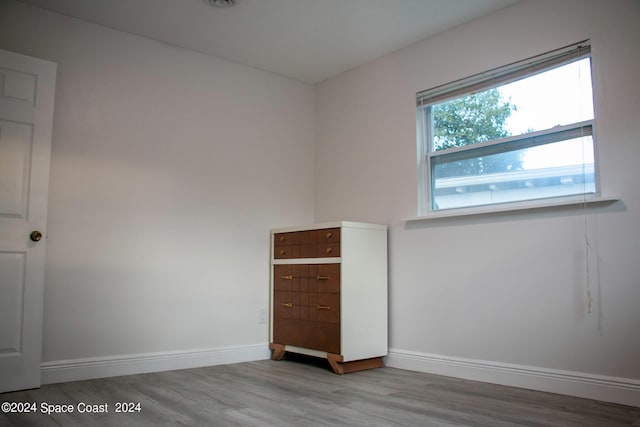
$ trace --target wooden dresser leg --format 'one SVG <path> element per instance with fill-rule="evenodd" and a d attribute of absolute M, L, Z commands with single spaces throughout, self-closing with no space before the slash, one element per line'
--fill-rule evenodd
<path fill-rule="evenodd" d="M 327 358 L 329 362 L 331 367 L 336 374 L 340 375 L 344 374 L 344 371 L 342 363 L 344 359 L 343 360 L 343 356 L 337 354 L 327 353 Z"/>
<path fill-rule="evenodd" d="M 347 373 L 370 369 L 379 368 L 384 366 L 382 357 L 351 361 L 349 362 L 343 362 L 344 358 L 340 355 L 328 353 L 327 358 L 334 372 L 340 375 Z"/>
<path fill-rule="evenodd" d="M 271 359 L 274 360 L 281 360 L 285 353 L 285 346 L 281 344 L 274 343 L 270 343 L 269 347 L 272 351 Z"/>

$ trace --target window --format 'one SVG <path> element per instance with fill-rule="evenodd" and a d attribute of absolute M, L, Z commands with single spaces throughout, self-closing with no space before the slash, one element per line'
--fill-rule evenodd
<path fill-rule="evenodd" d="M 577 44 L 428 90 L 417 94 L 417 114 L 421 215 L 427 212 L 598 193 L 593 134 L 594 113 L 591 74 L 591 53 L 589 40 Z"/>

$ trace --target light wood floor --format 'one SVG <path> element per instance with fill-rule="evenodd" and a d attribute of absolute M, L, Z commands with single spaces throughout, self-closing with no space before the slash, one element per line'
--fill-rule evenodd
<path fill-rule="evenodd" d="M 252 362 L 203 368 L 46 385 L 37 390 L 0 394 L 0 402 L 35 402 L 40 410 L 41 404 L 71 404 L 77 410 L 77 404 L 109 404 L 109 414 L 0 414 L 0 426 L 64 426 L 320 426 L 598 426 L 640 426 L 640 409 L 596 401 L 413 372 L 391 368 L 383 368 L 339 376 L 332 373 L 325 361 L 303 359 L 293 360 Z M 140 413 L 114 413 L 116 402 L 140 402 Z"/>

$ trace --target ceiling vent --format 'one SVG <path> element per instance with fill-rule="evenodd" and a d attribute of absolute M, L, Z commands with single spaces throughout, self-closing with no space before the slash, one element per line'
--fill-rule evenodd
<path fill-rule="evenodd" d="M 210 5 L 222 8 L 227 8 L 233 6 L 237 4 L 238 0 L 209 0 Z"/>

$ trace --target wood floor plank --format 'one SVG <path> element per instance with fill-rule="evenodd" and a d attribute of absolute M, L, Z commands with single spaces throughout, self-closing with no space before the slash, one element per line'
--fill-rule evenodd
<path fill-rule="evenodd" d="M 37 404 L 69 404 L 77 409 L 79 404 L 109 404 L 109 413 L 14 414 L 0 413 L 0 427 L 149 426 L 304 426 L 314 427 L 343 426 L 443 426 L 538 426 L 542 427 L 599 426 L 640 426 L 640 408 L 440 376 L 389 368 L 376 369 L 335 376 L 325 360 L 309 358 L 291 358 L 280 361 L 269 360 L 174 371 L 46 385 L 40 389 L 0 394 L 0 402 L 33 402 Z M 117 402 L 140 402 L 140 413 L 114 413 Z"/>

